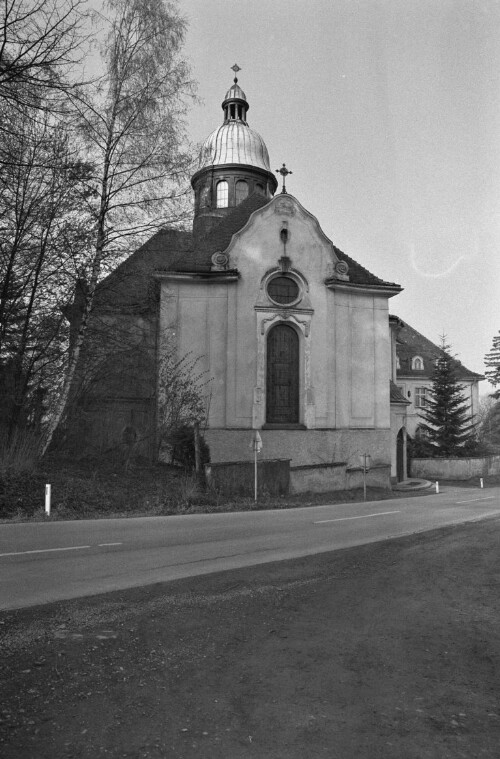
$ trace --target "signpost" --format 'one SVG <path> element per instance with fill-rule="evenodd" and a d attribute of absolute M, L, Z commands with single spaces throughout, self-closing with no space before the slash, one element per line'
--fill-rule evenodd
<path fill-rule="evenodd" d="M 369 470 L 371 466 L 371 456 L 366 453 L 360 455 L 359 460 L 360 458 L 360 464 L 363 469 L 363 481 L 364 501 L 366 501 L 366 474 Z"/>
<path fill-rule="evenodd" d="M 258 484 L 258 475 L 257 458 L 257 454 L 261 452 L 262 446 L 262 440 L 259 431 L 255 429 L 254 435 L 252 441 L 250 445 L 254 452 L 254 501 L 257 502 Z"/>

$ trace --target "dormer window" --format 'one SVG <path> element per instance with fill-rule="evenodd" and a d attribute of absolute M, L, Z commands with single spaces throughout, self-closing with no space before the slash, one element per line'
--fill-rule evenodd
<path fill-rule="evenodd" d="M 424 365 L 422 357 L 418 356 L 414 356 L 412 359 L 412 370 L 422 371 L 424 369 Z"/>
<path fill-rule="evenodd" d="M 217 208 L 228 208 L 228 181 L 221 181 L 217 183 L 216 200 L 216 204 Z"/>

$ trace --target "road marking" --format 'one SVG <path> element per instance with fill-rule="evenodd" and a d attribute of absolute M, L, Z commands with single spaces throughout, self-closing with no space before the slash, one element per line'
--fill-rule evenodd
<path fill-rule="evenodd" d="M 15 556 L 19 555 L 36 554 L 51 552 L 65 551 L 87 549 L 92 548 L 92 545 L 83 545 L 81 546 L 75 546 L 54 548 L 42 549 L 37 549 L 24 551 L 4 553 L 0 554 L 0 557 Z M 114 542 L 110 543 L 97 544 L 99 545 L 96 547 L 102 547 L 122 545 L 124 544 L 121 542 Z"/>
<path fill-rule="evenodd" d="M 496 496 L 489 496 L 491 497 L 477 498 L 463 501 L 459 501 L 455 502 L 458 504 L 467 503 L 478 501 L 480 501 L 491 500 L 496 498 Z"/>
<path fill-rule="evenodd" d="M 321 520 L 314 522 L 316 524 L 331 522 L 346 521 L 350 520 L 361 519 L 391 514 L 400 513 L 402 512 L 398 510 L 399 511 L 390 511 L 371 514 L 365 515 L 340 518 Z"/>
<path fill-rule="evenodd" d="M 98 547 L 115 546 L 124 544 L 121 542 L 112 542 L 108 543 L 98 544 Z"/>
<path fill-rule="evenodd" d="M 0 554 L 0 557 L 12 556 L 21 555 L 32 554 L 36 554 L 48 552 L 52 552 L 74 550 L 78 550 L 91 548 L 91 545 L 85 545 L 81 546 L 75 546 L 55 548 L 30 550 L 16 552 L 4 553 Z"/>

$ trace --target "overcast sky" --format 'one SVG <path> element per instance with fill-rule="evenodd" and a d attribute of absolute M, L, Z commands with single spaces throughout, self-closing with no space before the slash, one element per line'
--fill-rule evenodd
<path fill-rule="evenodd" d="M 464 364 L 474 371 L 484 372 L 483 359 L 500 327 L 500 0 L 257 0 L 180 0 L 180 8 L 190 23 L 185 48 L 203 103 L 193 108 L 189 116 L 189 137 L 199 143 L 222 122 L 221 102 L 233 79 L 232 64 L 240 65 L 239 81 L 250 103 L 248 122 L 266 141 L 273 170 L 285 163 L 293 171 L 286 188 L 316 217 L 325 233 L 336 245 L 379 277 L 401 284 L 405 291 L 390 301 L 391 310 L 436 343 L 443 332 Z M 481 382 L 481 393 L 491 387 Z"/>

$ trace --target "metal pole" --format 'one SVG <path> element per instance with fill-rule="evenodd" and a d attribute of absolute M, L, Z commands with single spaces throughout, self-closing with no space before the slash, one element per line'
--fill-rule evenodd
<path fill-rule="evenodd" d="M 51 485 L 46 483 L 45 488 L 45 512 L 47 516 L 50 516 L 51 506 Z"/>
<path fill-rule="evenodd" d="M 258 483 L 257 462 L 257 442 L 255 439 L 254 444 L 254 501 L 257 502 Z"/>
<path fill-rule="evenodd" d="M 363 483 L 364 497 L 364 501 L 366 501 L 366 452 L 363 459 L 364 463 L 363 468 Z"/>

